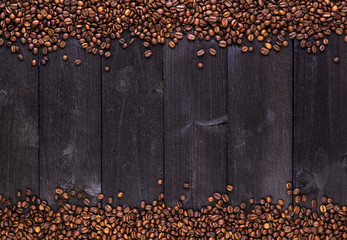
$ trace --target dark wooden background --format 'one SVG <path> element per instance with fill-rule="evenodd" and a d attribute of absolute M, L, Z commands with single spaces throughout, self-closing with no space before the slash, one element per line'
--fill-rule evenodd
<path fill-rule="evenodd" d="M 168 46 L 152 48 L 153 56 L 147 60 L 143 55 L 145 50 L 139 40 L 124 51 L 116 41 L 111 48 L 112 58 L 106 59 L 86 54 L 75 40 L 70 40 L 66 48 L 50 55 L 49 65 L 33 67 L 29 64 L 33 56 L 24 50 L 25 62 L 21 63 L 6 47 L 0 48 L 0 192 L 13 198 L 17 190 L 29 188 L 52 204 L 55 187 L 83 190 L 92 198 L 102 191 L 107 196 L 115 196 L 118 191 L 124 191 L 124 197 L 115 204 L 137 206 L 141 200 L 152 201 L 160 193 L 164 191 L 167 205 L 174 205 L 180 194 L 187 194 L 185 206 L 195 208 L 207 204 L 207 198 L 216 191 L 224 192 L 227 183 L 235 185 L 235 190 L 230 194 L 232 203 L 239 203 L 253 197 L 257 200 L 270 194 L 275 199 L 282 198 L 290 202 L 292 198 L 285 196 L 285 182 L 291 180 L 312 198 L 325 194 L 334 197 L 339 203 L 347 203 L 347 46 L 341 37 L 331 36 L 329 45 L 324 53 L 315 55 L 308 54 L 293 42 L 279 53 L 272 52 L 267 58 L 257 53 L 241 53 L 239 47 L 219 48 L 215 42 L 189 42 L 183 39 L 173 51 Z M 199 60 L 195 52 L 203 47 L 207 52 L 209 47 L 217 47 L 217 56 L 213 57 L 207 54 Z M 75 58 L 80 58 L 84 61 L 79 68 L 74 65 Z M 199 61 L 205 62 L 205 68 L 201 70 L 196 66 Z M 161 187 L 155 183 L 158 178 L 163 178 L 165 182 Z M 183 182 L 191 183 L 191 190 L 183 189 Z M 339 64 L 333 63 L 333 57 L 342 57 Z M 111 71 L 107 73 L 103 71 L 104 66 L 111 66 Z M 64 54 L 70 56 L 67 62 L 61 61 Z M 39 60 L 43 56 L 33 57 Z"/>

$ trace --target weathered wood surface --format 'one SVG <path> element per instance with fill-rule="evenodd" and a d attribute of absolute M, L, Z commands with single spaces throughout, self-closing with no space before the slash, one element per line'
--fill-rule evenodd
<path fill-rule="evenodd" d="M 294 175 L 295 185 L 301 187 L 304 192 L 310 197 L 316 197 L 320 198 L 323 194 L 334 197 L 336 201 L 346 203 L 347 195 L 347 190 L 346 186 L 347 182 L 347 107 L 347 44 L 343 42 L 343 38 L 332 35 L 329 39 L 329 44 L 324 53 L 315 55 L 308 54 L 300 48 L 298 43 L 295 48 L 294 83 L 295 96 L 294 115 Z M 341 57 L 341 62 L 337 64 L 332 61 L 336 57 Z"/>
<path fill-rule="evenodd" d="M 52 203 L 55 188 L 84 190 L 91 199 L 103 191 L 107 197 L 116 195 L 118 191 L 124 191 L 124 199 L 116 200 L 116 204 L 135 206 L 142 200 L 151 201 L 161 192 L 165 192 L 167 205 L 174 205 L 181 194 L 186 194 L 185 207 L 198 207 L 207 204 L 207 197 L 218 191 L 225 192 L 226 183 L 235 185 L 235 190 L 230 195 L 233 203 L 239 203 L 253 197 L 257 200 L 268 195 L 291 201 L 285 194 L 284 182 L 294 179 L 294 185 L 302 187 L 310 198 L 324 194 L 335 198 L 338 202 L 345 203 L 347 192 L 345 185 L 347 181 L 347 104 L 347 46 L 341 37 L 331 36 L 325 53 L 314 55 L 308 54 L 298 46 L 285 48 L 279 53 L 271 52 L 267 58 L 256 52 L 243 54 L 237 46 L 221 49 L 213 42 L 189 42 L 183 39 L 173 50 L 166 46 L 153 48 L 153 54 L 148 60 L 143 56 L 145 49 L 139 39 L 125 51 L 117 44 L 112 45 L 112 57 L 107 59 L 86 54 L 75 40 L 70 41 L 65 49 L 51 55 L 47 66 L 30 67 L 31 53 L 24 52 L 25 62 L 21 63 L 4 47 L 0 48 L 0 193 L 13 197 L 18 189 L 32 188 L 35 193 Z M 213 57 L 208 54 L 209 47 L 217 48 L 217 56 Z M 202 47 L 207 53 L 199 59 L 195 53 Z M 77 68 L 73 62 L 80 57 L 84 63 Z M 164 178 L 164 185 L 158 186 L 155 181 L 160 178 Z M 183 182 L 189 182 L 192 187 L 187 190 L 183 188 Z M 342 61 L 336 65 L 332 58 L 340 56 Z M 199 61 L 205 64 L 204 70 L 196 68 Z M 61 61 L 64 54 L 70 56 L 67 62 Z M 107 73 L 102 70 L 108 65 L 112 70 Z"/>
<path fill-rule="evenodd" d="M 164 97 L 165 101 L 164 108 L 164 137 L 165 191 L 167 203 L 171 205 L 175 204 L 181 194 L 187 195 L 187 200 L 183 202 L 185 207 L 198 207 L 207 204 L 207 198 L 217 191 L 224 191 L 227 183 L 227 128 L 228 124 L 227 107 L 227 50 L 217 49 L 217 56 L 211 56 L 208 52 L 210 47 L 217 47 L 215 42 L 190 42 L 184 38 L 173 51 L 166 44 L 164 52 Z M 203 57 L 197 58 L 196 53 L 199 49 L 204 49 L 206 53 Z M 188 182 L 192 185 L 188 191 L 183 188 L 183 182 Z M 199 61 L 203 62 L 205 66 L 202 70 L 196 66 Z"/>
<path fill-rule="evenodd" d="M 285 195 L 285 183 L 292 178 L 292 93 L 292 47 L 284 48 L 279 54 L 273 51 L 266 57 L 257 52 L 252 54 L 246 53 L 241 53 L 239 48 L 231 47 L 229 51 L 229 91 L 228 103 L 229 123 L 229 178 L 235 186 L 235 193 L 230 194 L 235 201 L 244 201 L 252 197 L 256 199 L 270 195 L 274 199 L 284 198 L 290 200 Z M 260 47 L 260 43 L 255 46 Z"/>
<path fill-rule="evenodd" d="M 156 184 L 157 179 L 163 178 L 163 103 L 162 48 L 158 47 L 153 49 L 153 56 L 149 59 L 143 57 L 145 50 L 141 42 L 138 40 L 124 51 L 119 44 L 112 46 L 110 59 L 103 59 L 103 67 L 110 66 L 111 71 L 102 73 L 102 138 L 103 142 L 102 153 L 102 189 L 106 196 L 114 196 L 120 191 L 124 191 L 124 197 L 115 202 L 137 207 L 142 200 L 149 202 L 154 200 L 163 191 L 163 187 Z"/>
<path fill-rule="evenodd" d="M 53 202 L 52 198 L 56 187 L 61 187 L 65 190 L 70 189 L 82 190 L 86 192 L 86 196 L 94 197 L 101 192 L 101 71 L 101 58 L 89 55 L 82 49 L 76 40 L 69 41 L 65 49 L 51 55 L 48 65 L 40 67 L 40 141 L 41 145 L 40 152 L 40 158 L 41 174 L 40 178 L 41 188 L 40 194 L 42 198 Z M 74 62 L 77 58 L 82 59 L 82 65 L 77 67 Z M 69 59 L 65 62 L 61 59 L 64 54 L 68 55 Z"/>
<path fill-rule="evenodd" d="M 22 189 L 31 188 L 34 192 L 38 193 L 39 189 L 39 171 L 38 148 L 39 144 L 38 123 L 38 67 L 31 67 L 31 59 L 38 59 L 25 49 L 22 53 L 25 59 L 23 63 L 20 63 L 16 55 L 10 53 L 9 48 L 3 47 L 0 50 L 0 148 L 0 193 L 13 199 L 18 189 Z"/>

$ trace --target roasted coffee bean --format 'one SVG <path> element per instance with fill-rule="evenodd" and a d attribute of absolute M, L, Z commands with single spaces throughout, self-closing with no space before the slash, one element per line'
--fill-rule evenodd
<path fill-rule="evenodd" d="M 340 62 L 340 58 L 339 57 L 335 57 L 333 60 L 334 63 L 339 63 Z"/>
<path fill-rule="evenodd" d="M 183 185 L 183 186 L 185 189 L 189 189 L 190 185 L 188 182 L 185 182 Z"/>
<path fill-rule="evenodd" d="M 147 52 L 146 50 L 144 55 L 147 59 L 148 58 L 152 55 L 152 51 L 151 50 L 147 50 Z"/>
<path fill-rule="evenodd" d="M 292 195 L 299 195 L 301 191 L 300 190 L 299 188 L 295 188 L 292 193 L 294 194 Z"/>
<path fill-rule="evenodd" d="M 32 66 L 36 66 L 37 65 L 37 61 L 35 60 L 36 59 L 32 60 Z"/>
<path fill-rule="evenodd" d="M 118 198 L 122 198 L 124 196 L 123 192 L 118 192 L 117 196 Z"/>
<path fill-rule="evenodd" d="M 68 60 L 68 56 L 67 55 L 63 55 L 63 59 L 62 57 L 63 61 L 67 61 Z"/>
<path fill-rule="evenodd" d="M 229 203 L 229 196 L 226 194 L 222 194 L 222 198 L 223 202 L 227 203 L 228 201 Z"/>
<path fill-rule="evenodd" d="M 22 61 L 24 60 L 24 56 L 22 54 L 18 54 L 18 58 L 21 62 Z"/>
<path fill-rule="evenodd" d="M 56 187 L 55 192 L 60 195 L 64 193 L 64 192 L 61 188 L 57 188 Z"/>
<path fill-rule="evenodd" d="M 180 201 L 185 201 L 187 198 L 187 196 L 183 194 L 180 196 Z"/>
<path fill-rule="evenodd" d="M 269 49 L 268 49 L 264 47 L 263 46 L 260 50 L 261 54 L 267 56 L 269 53 Z"/>
<path fill-rule="evenodd" d="M 209 51 L 210 55 L 215 56 L 217 52 L 216 51 L 214 48 L 210 48 Z"/>
<path fill-rule="evenodd" d="M 158 185 L 162 185 L 163 183 L 163 179 L 158 179 L 157 182 Z"/>
<path fill-rule="evenodd" d="M 204 55 L 205 53 L 206 52 L 202 49 L 201 48 L 198 52 L 197 50 L 197 56 L 200 57 Z"/>
<path fill-rule="evenodd" d="M 89 206 L 91 202 L 88 198 L 85 198 L 83 201 L 85 205 Z"/>
<path fill-rule="evenodd" d="M 226 187 L 227 191 L 232 192 L 234 188 L 234 186 L 232 185 L 227 185 Z"/>
<path fill-rule="evenodd" d="M 98 194 L 97 197 L 98 200 L 100 200 L 104 199 L 104 194 Z"/>
<path fill-rule="evenodd" d="M 79 66 L 83 63 L 82 62 L 80 59 L 76 59 L 75 61 L 75 65 L 78 66 Z"/>
<path fill-rule="evenodd" d="M 109 72 L 110 71 L 110 67 L 106 66 L 105 65 L 104 70 L 105 72 Z"/>
<path fill-rule="evenodd" d="M 199 69 L 202 69 L 204 66 L 205 65 L 201 62 L 200 61 L 197 65 Z"/>
<path fill-rule="evenodd" d="M 220 193 L 216 192 L 216 194 L 215 192 L 213 196 L 216 200 L 220 200 L 222 197 L 222 195 Z"/>

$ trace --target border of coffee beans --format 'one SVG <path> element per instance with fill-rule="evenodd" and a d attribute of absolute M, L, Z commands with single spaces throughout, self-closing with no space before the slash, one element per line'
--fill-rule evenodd
<path fill-rule="evenodd" d="M 149 203 L 142 201 L 139 208 L 123 207 L 119 205 L 114 207 L 114 200 L 111 196 L 105 199 L 105 195 L 100 193 L 96 196 L 97 206 L 91 206 L 91 199 L 83 197 L 83 193 L 75 190 L 66 191 L 57 187 L 54 198 L 60 207 L 56 211 L 45 201 L 34 195 L 29 188 L 23 195 L 19 190 L 17 194 L 18 201 L 16 203 L 0 194 L 0 202 L 4 205 L 0 209 L 0 239 L 139 239 L 143 240 L 148 239 L 205 239 L 212 240 L 219 239 L 223 240 L 228 239 L 291 239 L 302 240 L 337 239 L 347 239 L 347 206 L 334 203 L 334 199 L 323 196 L 317 210 L 317 199 L 311 199 L 311 205 L 313 209 L 299 205 L 308 201 L 307 195 L 301 193 L 299 188 L 292 188 L 292 182 L 286 183 L 287 195 L 294 195 L 295 204 L 286 205 L 283 199 L 274 200 L 269 196 L 260 199 L 257 204 L 252 197 L 247 203 L 243 202 L 239 205 L 231 205 L 229 194 L 216 192 L 208 198 L 209 205 L 196 210 L 184 208 L 184 201 L 188 199 L 186 195 L 181 195 L 175 206 L 167 206 L 164 201 L 164 193 L 159 194 L 156 200 Z M 84 200 L 81 204 L 73 204 L 69 202 L 75 199 Z M 234 189 L 234 185 L 227 185 L 226 190 L 231 193 Z M 190 184 L 186 181 L 182 187 L 189 190 Z M 125 193 L 119 192 L 116 197 L 122 198 Z M 156 183 L 161 186 L 164 180 L 160 179 Z"/>
<path fill-rule="evenodd" d="M 143 40 L 143 46 L 147 48 L 153 45 L 168 43 L 170 48 L 174 48 L 185 35 L 190 42 L 198 39 L 208 41 L 214 39 L 222 49 L 234 44 L 241 46 L 242 53 L 251 52 L 255 49 L 249 45 L 255 40 L 264 43 L 260 50 L 260 54 L 267 55 L 273 50 L 278 51 L 289 44 L 286 38 L 300 40 L 300 46 L 310 53 L 315 53 L 324 51 L 329 42 L 327 37 L 334 32 L 338 35 L 344 35 L 344 41 L 347 42 L 347 32 L 346 23 L 347 5 L 346 0 L 333 1 L 329 0 L 310 0 L 306 1 L 292 0 L 234 0 L 139 0 L 133 1 L 125 0 L 0 0 L 0 46 L 6 45 L 12 53 L 17 53 L 20 61 L 24 60 L 18 42 L 26 46 L 35 56 L 41 51 L 44 57 L 39 64 L 44 65 L 49 61 L 48 54 L 66 46 L 68 38 L 76 38 L 83 49 L 92 54 L 110 57 L 111 40 L 117 38 L 122 47 L 126 48 L 134 42 L 136 37 Z M 123 36 L 126 31 L 130 32 L 130 39 L 128 43 Z M 144 52 L 145 57 L 151 57 L 153 51 L 149 49 Z M 75 64 L 80 65 L 82 60 L 76 60 Z M 197 67 L 203 68 L 204 64 L 200 62 Z M 335 58 L 333 62 L 338 63 L 341 59 Z M 36 60 L 32 60 L 32 65 L 37 66 Z M 109 71 L 109 67 L 104 70 Z"/>

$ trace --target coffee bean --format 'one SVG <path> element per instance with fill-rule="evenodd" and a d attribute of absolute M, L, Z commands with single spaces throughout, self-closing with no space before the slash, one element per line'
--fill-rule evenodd
<path fill-rule="evenodd" d="M 112 205 L 114 200 L 113 199 L 112 197 L 108 197 L 107 202 L 109 205 Z"/>
<path fill-rule="evenodd" d="M 188 40 L 193 41 L 194 41 L 196 37 L 194 37 L 196 36 L 192 34 L 188 34 L 187 37 Z"/>
<path fill-rule="evenodd" d="M 60 195 L 63 194 L 64 191 L 60 188 L 57 188 L 56 187 L 55 192 Z"/>
<path fill-rule="evenodd" d="M 339 57 L 335 57 L 333 60 L 334 63 L 339 63 L 340 62 L 340 58 Z"/>
<path fill-rule="evenodd" d="M 226 194 L 222 194 L 222 198 L 223 202 L 227 203 L 229 200 L 229 196 Z"/>
<path fill-rule="evenodd" d="M 144 55 L 147 59 L 148 58 L 152 55 L 152 51 L 151 50 L 147 50 L 147 52 L 146 50 Z"/>
<path fill-rule="evenodd" d="M 68 60 L 68 56 L 67 55 L 63 55 L 63 61 L 67 61 Z"/>
<path fill-rule="evenodd" d="M 187 198 L 187 196 L 183 194 L 183 195 L 180 196 L 180 201 L 185 201 Z"/>
<path fill-rule="evenodd" d="M 118 198 L 122 198 L 124 196 L 123 192 L 118 192 L 117 196 Z"/>
<path fill-rule="evenodd" d="M 325 213 L 327 210 L 325 205 L 320 205 L 320 209 L 319 207 L 320 211 L 320 212 Z"/>
<path fill-rule="evenodd" d="M 75 65 L 78 66 L 79 66 L 83 63 L 82 62 L 80 59 L 76 59 L 75 61 Z"/>
<path fill-rule="evenodd" d="M 169 44 L 170 49 L 171 48 L 175 48 L 176 45 L 174 41 L 170 41 Z"/>
<path fill-rule="evenodd" d="M 109 72 L 110 71 L 110 67 L 106 66 L 105 65 L 104 70 L 105 72 Z"/>
<path fill-rule="evenodd" d="M 98 194 L 97 197 L 98 200 L 100 200 L 104 199 L 104 194 Z"/>
<path fill-rule="evenodd" d="M 201 49 L 197 51 L 197 56 L 200 57 L 204 55 L 205 53 L 206 52 L 202 49 Z"/>
<path fill-rule="evenodd" d="M 210 55 L 215 56 L 216 54 L 216 50 L 214 48 L 210 48 L 209 51 Z"/>
<path fill-rule="evenodd" d="M 213 203 L 215 199 L 214 198 L 214 197 L 210 196 L 208 199 L 208 202 L 212 203 L 212 201 Z"/>
<path fill-rule="evenodd" d="M 111 52 L 108 51 L 103 55 L 107 58 L 109 58 L 111 56 Z"/>
<path fill-rule="evenodd" d="M 68 193 L 64 192 L 62 195 L 63 198 L 65 199 L 69 199 L 70 198 Z"/>
<path fill-rule="evenodd" d="M 204 66 L 205 65 L 201 62 L 200 61 L 197 65 L 199 69 L 202 69 Z"/>
<path fill-rule="evenodd" d="M 232 192 L 234 188 L 234 186 L 232 185 L 227 185 L 226 187 L 227 191 Z"/>
<path fill-rule="evenodd" d="M 301 191 L 299 188 L 295 188 L 293 191 L 293 195 L 299 195 Z"/>
<path fill-rule="evenodd" d="M 18 190 L 16 195 L 18 199 L 19 198 L 22 196 L 22 191 L 20 190 Z"/>
<path fill-rule="evenodd" d="M 157 182 L 158 185 L 162 185 L 163 183 L 163 179 L 158 179 Z"/>
<path fill-rule="evenodd" d="M 89 206 L 91 202 L 88 198 L 85 198 L 83 201 L 85 205 Z"/>
<path fill-rule="evenodd" d="M 189 189 L 190 185 L 188 182 L 185 182 L 183 185 L 183 186 L 185 189 Z"/>
<path fill-rule="evenodd" d="M 22 61 L 24 60 L 24 56 L 22 54 L 18 54 L 18 58 L 21 62 Z"/>
<path fill-rule="evenodd" d="M 224 41 L 220 41 L 219 43 L 219 47 L 224 48 L 227 46 L 227 42 L 223 40 Z"/>
<path fill-rule="evenodd" d="M 36 66 L 37 65 L 37 61 L 35 60 L 36 59 L 32 60 L 32 66 Z"/>
<path fill-rule="evenodd" d="M 216 200 L 220 200 L 222 197 L 222 195 L 220 193 L 216 192 L 216 194 L 215 192 L 213 196 Z"/>
<path fill-rule="evenodd" d="M 291 182 L 287 182 L 286 185 L 286 189 L 292 189 L 292 183 Z"/>
<path fill-rule="evenodd" d="M 263 47 L 260 49 L 261 54 L 267 56 L 269 54 L 269 50 L 267 48 Z"/>
<path fill-rule="evenodd" d="M 311 204 L 312 208 L 316 208 L 317 206 L 317 200 L 316 199 L 312 199 L 311 202 Z"/>

